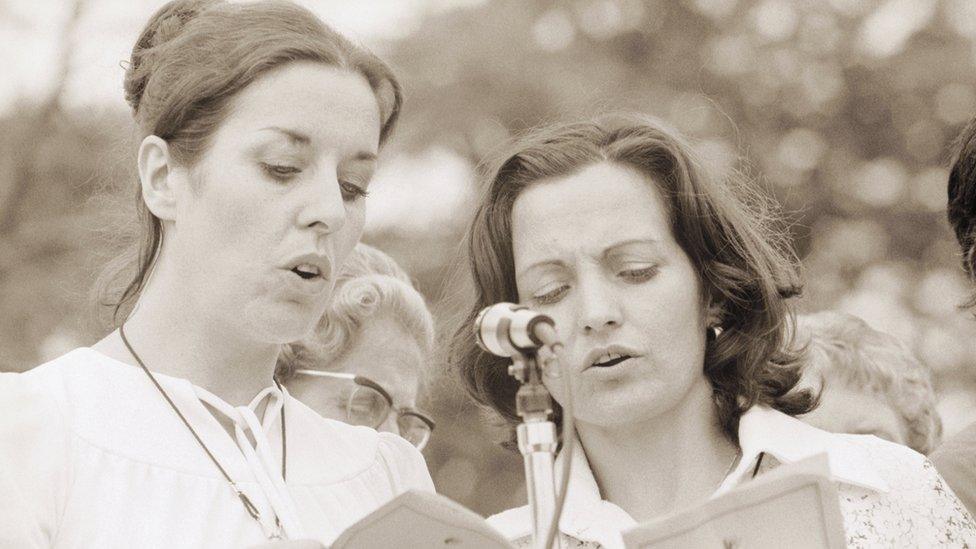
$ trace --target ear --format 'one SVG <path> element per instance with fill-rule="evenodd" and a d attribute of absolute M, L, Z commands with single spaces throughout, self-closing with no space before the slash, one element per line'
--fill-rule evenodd
<path fill-rule="evenodd" d="M 141 185 L 143 200 L 150 212 L 162 221 L 174 221 L 176 216 L 177 191 L 174 178 L 174 164 L 166 141 L 156 135 L 148 135 L 141 143 L 138 154 L 138 168 Z"/>

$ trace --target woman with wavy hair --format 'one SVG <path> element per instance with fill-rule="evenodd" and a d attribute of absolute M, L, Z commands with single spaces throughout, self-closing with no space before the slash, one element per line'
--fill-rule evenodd
<path fill-rule="evenodd" d="M 423 297 L 414 287 L 408 274 L 388 254 L 360 242 L 345 263 L 329 305 L 312 334 L 302 340 L 285 345 L 278 359 L 276 379 L 287 387 L 290 393 L 322 416 L 397 434 L 422 450 L 427 443 L 435 424 L 427 414 L 416 408 L 418 394 L 427 377 L 434 341 L 434 321 Z"/>
<path fill-rule="evenodd" d="M 247 547 L 266 540 L 287 539 L 329 543 L 345 528 L 406 488 L 433 489 L 422 455 L 401 437 L 323 419 L 272 381 L 281 345 L 304 337 L 313 329 L 329 302 L 337 272 L 363 233 L 366 194 L 380 149 L 395 125 L 401 102 L 398 82 L 382 61 L 332 30 L 306 9 L 281 1 L 238 2 L 177 0 L 158 9 L 139 36 L 126 69 L 125 93 L 143 137 L 136 158 L 139 180 L 133 188 L 143 235 L 126 259 L 120 291 L 114 295 L 117 328 L 92 346 L 78 349 L 22 374 L 0 374 L 0 547 Z"/>
<path fill-rule="evenodd" d="M 654 121 L 631 115 L 608 115 L 593 120 L 550 126 L 520 138 L 489 173 L 487 188 L 469 232 L 469 251 L 477 298 L 453 342 L 455 363 L 469 392 L 514 427 L 516 381 L 507 375 L 503 360 L 479 350 L 470 334 L 470 323 L 484 306 L 503 301 L 517 302 L 552 316 L 565 347 L 558 372 L 567 377 L 574 396 L 576 432 L 582 451 L 575 454 L 560 532 L 568 546 L 620 546 L 620 530 L 696 504 L 766 470 L 819 453 L 827 453 L 838 485 L 848 541 L 851 546 L 929 546 L 961 540 L 976 541 L 973 521 L 924 457 L 904 447 L 871 437 L 828 434 L 793 418 L 815 407 L 815 395 L 795 388 L 801 376 L 799 354 L 789 335 L 790 300 L 800 289 L 794 255 L 784 235 L 774 229 L 770 201 L 743 178 L 716 179 L 677 133 Z M 527 542 L 533 524 L 527 507 L 493 516 L 490 522 L 522 545 Z M 544 379 L 557 404 L 564 400 L 561 380 Z"/>

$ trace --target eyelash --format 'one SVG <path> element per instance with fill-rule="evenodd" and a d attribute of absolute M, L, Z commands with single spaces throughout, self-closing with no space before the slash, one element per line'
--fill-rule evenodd
<path fill-rule="evenodd" d="M 270 176 L 275 179 L 281 181 L 285 181 L 302 171 L 299 168 L 291 166 L 265 163 L 261 162 L 262 169 Z"/>
<path fill-rule="evenodd" d="M 301 172 L 301 169 L 293 166 L 264 163 L 262 161 L 261 166 L 268 175 L 277 180 L 284 182 Z M 340 181 L 339 184 L 344 200 L 354 200 L 367 197 L 370 193 L 365 189 L 349 182 Z"/>
<path fill-rule="evenodd" d="M 619 275 L 623 278 L 632 282 L 642 282 L 648 280 L 658 273 L 658 266 L 650 266 L 645 268 L 620 271 Z"/>
<path fill-rule="evenodd" d="M 369 191 L 357 185 L 346 182 L 341 182 L 339 183 L 343 196 L 343 198 L 347 200 L 356 200 L 361 198 L 365 198 L 369 196 Z"/>
<path fill-rule="evenodd" d="M 637 283 L 647 281 L 657 274 L 658 270 L 657 266 L 644 267 L 646 268 L 625 270 L 617 274 L 630 282 Z M 569 289 L 567 285 L 562 285 L 546 293 L 531 297 L 539 305 L 549 305 L 558 302 L 565 294 Z"/>
<path fill-rule="evenodd" d="M 533 300 L 540 305 L 547 305 L 555 303 L 562 297 L 563 297 L 568 290 L 568 286 L 563 285 L 544 294 L 536 296 L 533 296 Z"/>

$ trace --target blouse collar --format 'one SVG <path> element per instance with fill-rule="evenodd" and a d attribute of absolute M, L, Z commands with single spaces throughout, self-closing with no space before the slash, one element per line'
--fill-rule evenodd
<path fill-rule="evenodd" d="M 739 437 L 742 459 L 726 478 L 712 497 L 720 495 L 747 478 L 762 454 L 767 453 L 783 464 L 791 463 L 826 452 L 834 481 L 851 484 L 874 491 L 887 492 L 888 486 L 875 471 L 867 454 L 846 436 L 825 432 L 776 410 L 758 404 L 744 413 L 739 422 Z M 595 542 L 606 548 L 623 548 L 621 532 L 638 524 L 629 514 L 618 506 L 602 499 L 593 472 L 579 443 L 572 457 L 569 486 L 563 513 L 559 526 L 562 533 L 585 542 Z M 528 505 L 492 516 L 492 525 L 512 540 L 532 535 L 532 522 Z M 555 462 L 557 480 L 565 462 L 560 455 Z"/>
<path fill-rule="evenodd" d="M 712 497 L 722 494 L 738 484 L 755 465 L 761 454 L 767 453 L 783 464 L 793 463 L 818 454 L 827 454 L 832 481 L 846 483 L 877 492 L 887 492 L 889 488 L 860 446 L 851 443 L 849 436 L 826 432 L 776 410 L 763 406 L 755 406 L 740 417 L 739 432 L 739 443 L 742 455 L 739 465 L 729 474 Z"/>

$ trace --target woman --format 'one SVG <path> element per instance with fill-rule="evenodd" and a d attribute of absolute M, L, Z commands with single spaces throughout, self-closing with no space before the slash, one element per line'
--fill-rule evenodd
<path fill-rule="evenodd" d="M 576 433 L 583 452 L 576 452 L 560 531 L 568 547 L 620 546 L 620 532 L 630 526 L 692 506 L 752 475 L 823 451 L 830 455 L 850 546 L 931 546 L 960 539 L 976 543 L 973 522 L 924 457 L 906 448 L 871 437 L 828 434 L 792 418 L 815 406 L 813 394 L 793 389 L 800 376 L 798 358 L 787 337 L 788 299 L 799 291 L 795 262 L 783 236 L 771 230 L 764 197 L 738 180 L 724 181 L 711 177 L 682 138 L 655 122 L 632 116 L 618 115 L 544 129 L 521 139 L 490 174 L 489 185 L 469 232 L 471 261 L 478 298 L 470 309 L 469 322 L 483 306 L 501 301 L 519 302 L 553 317 L 565 348 L 559 367 L 574 392 Z M 459 329 L 454 340 L 455 356 L 468 391 L 515 426 L 515 381 L 507 376 L 503 361 L 477 349 L 468 324 Z M 532 529 L 528 510 L 523 507 L 494 516 L 490 522 L 524 546 Z M 544 380 L 557 402 L 564 401 L 561 380 Z"/>
<path fill-rule="evenodd" d="M 327 543 L 354 521 L 406 488 L 433 488 L 421 455 L 400 437 L 325 421 L 272 382 L 280 345 L 307 335 L 326 307 L 337 271 L 362 234 L 366 191 L 379 149 L 394 127 L 400 104 L 399 86 L 384 63 L 325 26 L 307 10 L 285 2 L 176 1 L 163 6 L 149 21 L 135 45 L 126 73 L 124 92 L 144 137 L 138 151 L 138 200 L 145 231 L 133 277 L 122 294 L 116 311 L 131 310 L 117 329 L 90 348 L 81 348 L 23 374 L 0 375 L 0 547 L 246 547 L 265 540 L 310 538 Z"/>
<path fill-rule="evenodd" d="M 418 394 L 432 350 L 434 333 L 433 319 L 421 295 L 413 286 L 407 273 L 388 255 L 377 249 L 361 243 L 357 246 L 344 265 L 329 305 L 313 333 L 303 340 L 285 346 L 278 360 L 276 379 L 287 387 L 292 395 L 323 416 L 400 435 L 420 450 L 426 445 L 434 426 L 433 419 L 416 408 Z"/>

